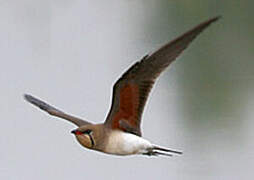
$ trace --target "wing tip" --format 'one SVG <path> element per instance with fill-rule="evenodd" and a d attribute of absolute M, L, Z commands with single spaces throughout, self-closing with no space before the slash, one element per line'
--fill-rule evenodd
<path fill-rule="evenodd" d="M 32 98 L 33 97 L 29 94 L 25 94 L 27 93 L 23 94 L 24 99 L 28 101 L 30 101 Z"/>
<path fill-rule="evenodd" d="M 201 33 L 201 31 L 202 31 L 210 25 L 215 22 L 222 18 L 222 16 L 220 15 L 213 17 L 207 20 L 195 27 L 191 30 L 188 32 L 193 32 L 191 31 L 199 29 Z"/>
<path fill-rule="evenodd" d="M 23 96 L 25 100 L 38 107 L 43 110 L 48 111 L 52 109 L 56 110 L 56 109 L 44 102 L 38 99 L 33 96 L 28 94 L 24 94 Z"/>
<path fill-rule="evenodd" d="M 211 17 L 211 21 L 216 21 L 222 18 L 222 15 L 218 15 L 212 18 Z"/>
<path fill-rule="evenodd" d="M 205 24 L 210 24 L 217 21 L 223 17 L 220 15 L 218 15 L 214 17 L 205 22 Z"/>
<path fill-rule="evenodd" d="M 208 26 L 222 18 L 222 16 L 220 15 L 216 16 L 212 18 L 211 18 L 204 22 L 199 25 L 199 26 L 202 30 L 201 31 L 207 27 Z"/>
<path fill-rule="evenodd" d="M 33 103 L 35 99 L 32 95 L 28 94 L 24 94 L 23 97 L 25 100 L 31 103 Z"/>

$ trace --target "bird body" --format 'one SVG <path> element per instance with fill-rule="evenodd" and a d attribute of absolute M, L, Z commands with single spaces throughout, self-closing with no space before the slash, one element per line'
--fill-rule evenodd
<path fill-rule="evenodd" d="M 110 154 L 123 155 L 140 154 L 147 153 L 149 149 L 151 149 L 153 146 L 149 141 L 143 138 L 133 134 L 124 132 L 119 130 L 113 130 L 109 136 L 107 143 L 105 147 L 105 152 Z"/>
<path fill-rule="evenodd" d="M 72 131 L 79 143 L 83 146 L 87 148 L 110 154 L 121 155 L 125 155 L 140 154 L 152 156 L 163 155 L 171 156 L 173 154 L 181 154 L 181 152 L 160 147 L 151 143 L 142 137 L 140 127 L 142 114 L 150 91 L 157 78 L 182 52 L 195 38 L 199 34 L 212 23 L 218 20 L 219 16 L 208 20 L 200 24 L 176 39 L 163 46 L 159 49 L 150 55 L 147 55 L 133 65 L 118 79 L 113 88 L 113 92 L 112 105 L 104 123 L 98 124 L 93 124 L 87 121 L 65 113 L 50 105 L 30 95 L 26 95 L 24 96 L 27 101 L 47 112 L 51 115 L 65 119 L 79 127 Z"/>
<path fill-rule="evenodd" d="M 121 155 L 144 154 L 148 154 L 152 152 L 154 153 L 156 148 L 158 148 L 158 146 L 154 145 L 147 140 L 141 137 L 134 134 L 133 134 L 119 130 L 113 130 L 109 128 L 105 127 L 105 125 L 103 124 L 98 124 L 96 125 L 89 125 L 83 126 L 77 129 L 72 131 L 73 134 L 75 134 L 76 138 L 80 144 L 87 148 L 99 151 L 110 154 Z M 166 152 L 174 152 L 179 154 L 180 152 L 176 151 L 168 150 L 165 149 Z"/>

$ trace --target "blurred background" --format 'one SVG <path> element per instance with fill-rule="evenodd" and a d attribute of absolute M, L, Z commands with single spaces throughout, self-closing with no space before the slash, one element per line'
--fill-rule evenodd
<path fill-rule="evenodd" d="M 21 0 L 0 0 L 0 75 L 1 91 L 0 161 L 0 179 L 16 180 L 39 179 L 125 179 L 166 179 L 193 180 L 199 179 L 210 180 L 226 180 L 253 179 L 254 155 L 254 110 L 254 40 L 253 1 L 249 0 L 235 1 L 191 0 L 109 0 L 105 1 L 93 0 Z M 164 157 L 152 158 L 141 156 L 119 157 L 88 150 L 81 147 L 70 132 L 75 126 L 43 113 L 23 100 L 23 93 L 30 93 L 65 111 L 85 118 L 95 123 L 103 122 L 110 106 L 112 87 L 114 83 L 128 67 L 148 53 L 180 35 L 201 22 L 218 15 L 224 17 L 211 26 L 196 39 L 182 55 L 159 78 L 151 94 L 144 113 L 142 127 L 144 137 L 162 146 L 183 150 L 183 156 L 170 158 Z"/>

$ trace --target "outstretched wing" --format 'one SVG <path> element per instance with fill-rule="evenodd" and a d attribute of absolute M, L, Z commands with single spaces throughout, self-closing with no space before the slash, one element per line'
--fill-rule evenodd
<path fill-rule="evenodd" d="M 176 39 L 168 43 L 152 54 L 144 57 L 144 58 L 133 65 L 122 76 L 115 84 L 113 88 L 113 96 L 111 108 L 105 122 L 106 125 L 113 129 L 118 129 L 141 136 L 140 126 L 142 113 L 148 96 L 151 89 L 156 79 L 163 70 L 180 55 L 183 50 L 188 46 L 193 39 L 212 23 L 216 21 L 220 17 L 216 17 L 202 23 L 197 26 Z"/>
<path fill-rule="evenodd" d="M 79 127 L 85 125 L 90 124 L 92 124 L 88 122 L 73 116 L 67 114 L 61 111 L 46 103 L 30 95 L 25 94 L 24 97 L 27 101 L 36 106 L 45 111 L 51 115 L 65 119 L 73 123 Z"/>

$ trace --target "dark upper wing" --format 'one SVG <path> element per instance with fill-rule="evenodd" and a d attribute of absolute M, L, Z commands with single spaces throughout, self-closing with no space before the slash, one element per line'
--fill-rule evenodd
<path fill-rule="evenodd" d="M 46 103 L 30 95 L 25 94 L 24 97 L 26 100 L 36 106 L 45 111 L 51 115 L 65 119 L 73 123 L 79 127 L 83 125 L 92 124 L 88 122 L 73 116 L 67 114 L 61 111 Z"/>
<path fill-rule="evenodd" d="M 216 17 L 211 19 L 200 24 L 186 33 L 165 45 L 155 52 L 153 54 L 145 56 L 143 59 L 136 63 L 122 75 L 122 76 L 115 84 L 113 88 L 113 94 L 112 105 L 109 113 L 105 122 L 105 124 L 113 129 L 118 129 L 132 133 L 141 136 L 140 126 L 142 113 L 148 96 L 151 89 L 156 79 L 163 70 L 173 61 L 177 58 L 180 54 L 190 43 L 193 39 L 212 23 L 216 21 L 220 17 Z"/>

